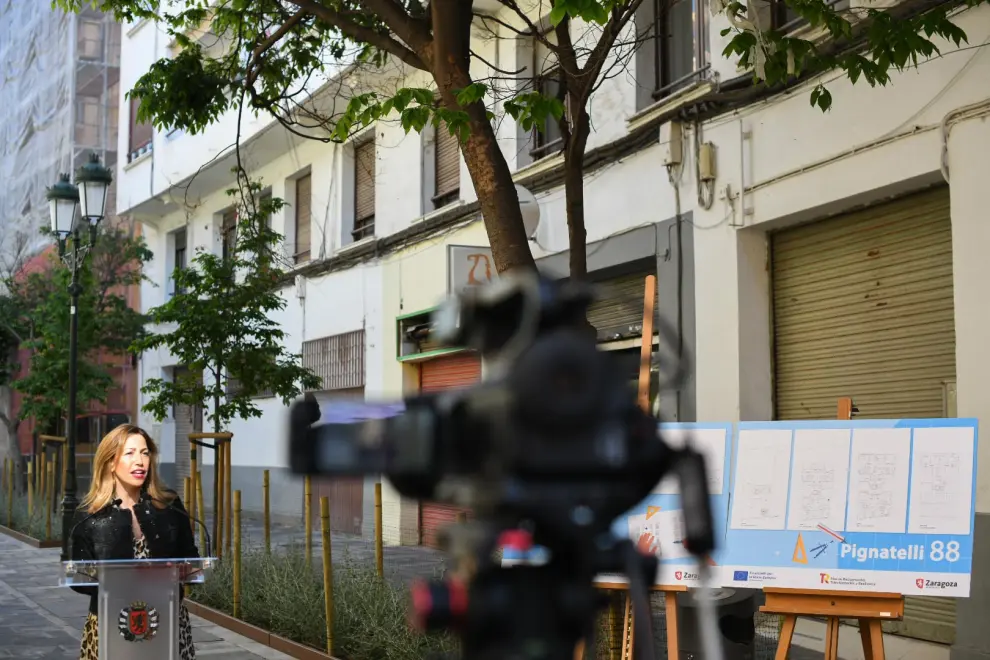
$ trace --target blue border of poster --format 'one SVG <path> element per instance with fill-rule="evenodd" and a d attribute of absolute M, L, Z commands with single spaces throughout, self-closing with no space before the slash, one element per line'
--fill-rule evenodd
<path fill-rule="evenodd" d="M 760 588 L 769 587 L 877 591 L 907 594 L 968 597 L 972 564 L 978 441 L 978 422 L 974 419 L 942 419 L 764 422 L 741 422 L 737 426 L 732 474 L 732 503 L 728 511 L 721 579 L 725 586 Z M 787 501 L 788 516 L 791 510 L 795 475 L 793 460 L 796 434 L 801 430 L 850 430 L 849 466 L 847 471 L 844 522 L 840 529 L 820 525 L 817 529 L 797 530 L 787 522 L 779 530 L 733 528 L 733 507 L 740 506 L 738 476 L 741 434 L 747 431 L 791 431 L 790 450 L 791 464 L 788 468 Z M 912 516 L 911 488 L 914 481 L 916 435 L 920 429 L 960 429 L 972 429 L 972 467 L 968 534 L 909 533 Z M 906 502 L 894 503 L 904 510 L 903 531 L 885 533 L 846 529 L 851 520 L 849 495 L 855 469 L 852 460 L 856 432 L 868 429 L 902 429 L 908 432 L 909 446 Z"/>

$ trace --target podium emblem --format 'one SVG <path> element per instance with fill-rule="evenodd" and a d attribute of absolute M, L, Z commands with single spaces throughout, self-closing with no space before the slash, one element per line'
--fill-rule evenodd
<path fill-rule="evenodd" d="M 156 609 L 139 600 L 121 610 L 118 619 L 118 628 L 121 635 L 127 642 L 138 642 L 152 639 L 157 632 L 159 624 L 159 614 Z"/>

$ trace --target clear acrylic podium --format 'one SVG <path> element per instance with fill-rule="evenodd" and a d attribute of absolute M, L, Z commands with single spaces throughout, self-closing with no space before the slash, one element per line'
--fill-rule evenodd
<path fill-rule="evenodd" d="M 215 561 L 212 557 L 185 559 L 138 559 L 99 561 L 63 561 L 59 587 L 98 587 L 99 660 L 179 660 L 179 618 L 181 589 L 184 584 L 202 584 Z"/>

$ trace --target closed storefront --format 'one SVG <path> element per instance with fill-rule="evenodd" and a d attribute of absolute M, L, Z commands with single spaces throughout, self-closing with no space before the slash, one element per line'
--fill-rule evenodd
<path fill-rule="evenodd" d="M 641 336 L 643 323 L 645 282 L 647 275 L 656 275 L 656 263 L 653 258 L 625 266 L 623 270 L 632 270 L 623 274 L 596 278 L 598 298 L 588 309 L 588 319 L 598 332 L 598 341 L 605 342 Z M 659 305 L 655 303 L 655 308 L 659 319 Z"/>
<path fill-rule="evenodd" d="M 775 407 L 777 420 L 834 419 L 839 397 L 851 397 L 861 419 L 947 417 L 946 402 L 955 379 L 955 348 L 951 233 L 948 188 L 940 188 L 839 217 L 774 233 L 771 238 L 774 322 Z M 946 644 L 955 641 L 955 600 L 931 598 L 906 598 L 904 621 L 892 623 L 892 632 Z"/>
<path fill-rule="evenodd" d="M 307 341 L 302 344 L 302 364 L 321 380 L 321 389 L 312 393 L 319 402 L 364 400 L 365 368 L 365 334 L 364 329 Z M 364 489 L 365 479 L 360 477 L 336 477 L 332 478 L 314 478 L 312 485 L 313 502 L 311 508 L 314 524 L 319 525 L 320 507 L 320 498 L 327 496 L 331 504 L 330 529 L 335 532 L 357 535 L 361 535 L 364 521 Z"/>
<path fill-rule="evenodd" d="M 422 362 L 420 366 L 420 391 L 425 392 L 433 392 L 441 390 L 458 388 L 472 385 L 481 380 L 481 359 L 477 354 L 465 352 L 436 358 Z M 456 520 L 458 514 L 464 510 L 457 507 L 423 501 L 420 507 L 420 521 L 421 543 L 426 546 L 437 547 L 437 532 L 443 527 Z"/>

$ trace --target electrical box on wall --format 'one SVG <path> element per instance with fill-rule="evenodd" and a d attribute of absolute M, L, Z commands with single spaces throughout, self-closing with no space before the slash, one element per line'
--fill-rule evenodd
<path fill-rule="evenodd" d="M 672 166 L 681 165 L 683 158 L 682 124 L 678 121 L 671 121 L 661 125 L 659 132 L 659 142 L 661 149 L 661 157 L 664 166 Z"/>
<path fill-rule="evenodd" d="M 701 181 L 714 181 L 716 177 L 716 168 L 715 145 L 709 141 L 700 145 L 698 152 L 698 176 Z"/>

